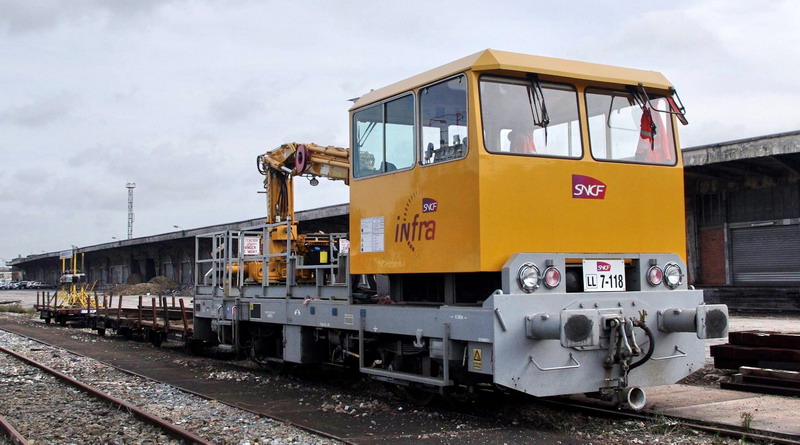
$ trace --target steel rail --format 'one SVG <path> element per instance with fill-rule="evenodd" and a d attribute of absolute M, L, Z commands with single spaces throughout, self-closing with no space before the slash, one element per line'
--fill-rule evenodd
<path fill-rule="evenodd" d="M 262 417 L 277 421 L 311 433 L 349 445 L 357 445 L 353 441 L 335 435 L 331 433 L 301 424 L 296 423 L 288 419 L 269 413 L 254 410 L 250 408 L 233 403 L 226 402 L 195 391 L 180 387 L 175 387 L 181 391 L 201 398 L 207 400 L 212 401 Z M 0 331 L 7 332 L 46 346 L 63 350 L 75 356 L 80 357 L 89 358 L 126 374 L 144 379 L 152 382 L 173 385 L 133 371 L 118 366 L 104 361 L 95 359 L 61 346 L 58 346 L 30 336 L 5 329 L 0 328 Z"/>
<path fill-rule="evenodd" d="M 6 420 L 3 416 L 0 416 L 0 428 L 4 431 L 6 436 L 10 439 L 11 443 L 15 445 L 28 445 L 29 442 L 15 429 L 13 425 Z"/>
<path fill-rule="evenodd" d="M 132 404 L 101 391 L 98 389 L 77 380 L 67 375 L 34 360 L 1 346 L 0 351 L 28 364 L 36 367 L 47 373 L 100 399 L 124 409 L 148 423 L 160 428 L 176 439 L 187 441 L 187 443 L 201 445 L 212 445 L 213 443 L 206 440 L 163 419 L 153 415 Z"/>
<path fill-rule="evenodd" d="M 698 420 L 674 416 L 662 416 L 666 418 L 673 419 L 683 427 L 722 435 L 736 439 L 747 438 L 759 443 L 765 443 L 785 445 L 800 445 L 800 437 L 787 435 L 773 435 L 761 430 L 754 430 L 725 425 L 699 421 Z M 563 408 L 578 409 L 589 413 L 618 418 L 626 418 L 652 422 L 656 417 L 647 413 L 624 411 L 619 410 L 615 407 L 607 407 L 600 405 L 591 404 L 560 397 L 540 399 L 543 403 Z"/>

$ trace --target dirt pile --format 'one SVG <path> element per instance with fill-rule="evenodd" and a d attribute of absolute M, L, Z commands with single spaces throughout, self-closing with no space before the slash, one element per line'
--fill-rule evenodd
<path fill-rule="evenodd" d="M 113 287 L 109 292 L 114 295 L 165 295 L 170 294 L 174 291 L 180 289 L 181 285 L 163 276 L 156 276 L 147 283 L 131 284 L 120 284 Z"/>

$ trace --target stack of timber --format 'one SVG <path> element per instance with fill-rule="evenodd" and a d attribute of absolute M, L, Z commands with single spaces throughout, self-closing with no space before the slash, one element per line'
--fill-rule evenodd
<path fill-rule="evenodd" d="M 796 396 L 800 397 L 800 333 L 788 333 L 757 331 L 729 332 L 729 344 L 711 346 L 711 354 L 714 358 L 715 367 L 723 369 L 738 369 L 740 373 L 733 375 L 733 381 L 720 383 L 722 388 L 769 394 Z"/>

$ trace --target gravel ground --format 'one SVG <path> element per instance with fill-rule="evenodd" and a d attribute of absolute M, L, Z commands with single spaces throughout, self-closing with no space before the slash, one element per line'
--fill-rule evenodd
<path fill-rule="evenodd" d="M 157 443 L 176 444 L 180 442 L 171 439 L 160 430 L 138 419 L 131 414 L 115 410 L 112 406 L 47 374 L 34 367 L 4 354 L 0 358 L 0 413 L 25 437 L 30 441 L 34 440 L 38 443 L 57 444 L 90 443 L 144 443 L 153 440 Z"/>
<path fill-rule="evenodd" d="M 219 444 L 322 444 L 335 442 L 306 432 L 297 428 L 183 392 L 171 386 L 129 375 L 91 359 L 77 356 L 57 348 L 48 347 L 4 331 L 0 331 L 0 344 L 6 347 L 81 380 L 119 398 L 123 399 L 198 435 Z M 26 419 L 45 417 L 56 439 L 46 439 L 41 443 L 145 443 L 173 443 L 151 430 L 138 430 L 122 436 L 116 424 L 129 424 L 118 419 L 100 422 L 110 411 L 107 405 L 96 402 L 94 406 L 87 406 L 91 401 L 79 402 L 79 406 L 73 406 L 80 393 L 72 388 L 54 394 L 55 398 L 44 401 L 32 388 L 51 387 L 47 377 L 37 370 L 19 371 L 20 365 L 14 365 L 9 357 L 0 357 L 0 372 L 4 378 L 0 388 L 5 394 L 0 400 L 6 414 L 22 409 Z M 99 413 L 100 418 L 83 414 L 92 412 Z M 11 418 L 16 425 L 19 419 Z"/>

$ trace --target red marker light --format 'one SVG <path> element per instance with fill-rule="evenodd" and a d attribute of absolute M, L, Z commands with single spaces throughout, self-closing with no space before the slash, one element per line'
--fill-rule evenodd
<path fill-rule="evenodd" d="M 551 289 L 556 287 L 560 284 L 561 280 L 561 273 L 558 269 L 553 266 L 549 266 L 544 272 L 544 277 L 543 281 L 546 287 Z"/>
<path fill-rule="evenodd" d="M 656 286 L 661 284 L 663 280 L 663 271 L 657 266 L 653 266 L 648 269 L 647 276 L 648 281 L 651 285 Z"/>

